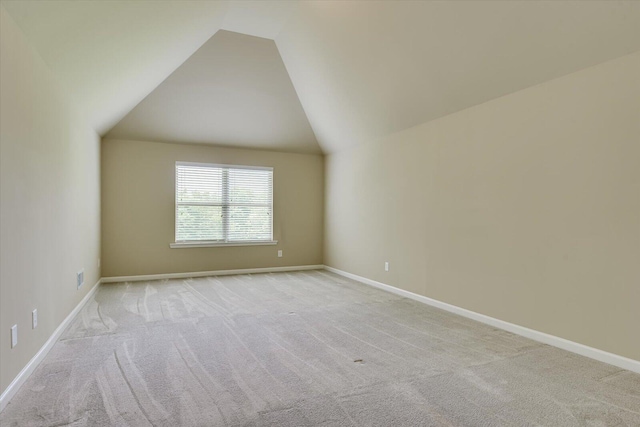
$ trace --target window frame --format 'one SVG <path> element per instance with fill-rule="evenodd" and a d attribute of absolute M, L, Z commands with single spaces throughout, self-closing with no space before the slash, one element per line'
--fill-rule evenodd
<path fill-rule="evenodd" d="M 265 166 L 255 166 L 228 164 L 176 161 L 174 167 L 174 242 L 170 243 L 171 248 L 221 247 L 230 246 L 252 246 L 275 245 L 279 242 L 273 239 L 274 229 L 274 204 L 273 199 L 274 187 L 273 182 L 274 168 Z M 178 187 L 177 170 L 180 165 L 186 166 L 190 166 L 216 168 L 262 170 L 271 172 L 271 204 L 270 202 L 271 213 L 270 217 L 271 221 L 270 231 L 272 236 L 268 239 L 237 241 L 228 241 L 229 225 L 228 208 L 233 205 L 227 200 L 220 204 L 224 213 L 226 211 L 223 222 L 223 233 L 225 238 L 222 240 L 177 240 L 178 222 Z M 222 192 L 228 196 L 228 181 L 223 185 Z M 216 206 L 219 204 L 213 204 L 210 206 Z"/>

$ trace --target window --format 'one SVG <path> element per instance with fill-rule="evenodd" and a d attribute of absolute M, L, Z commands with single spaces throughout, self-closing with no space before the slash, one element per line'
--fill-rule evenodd
<path fill-rule="evenodd" d="M 276 244 L 273 240 L 273 168 L 176 162 L 175 237 L 174 247 L 213 246 L 240 244 Z"/>

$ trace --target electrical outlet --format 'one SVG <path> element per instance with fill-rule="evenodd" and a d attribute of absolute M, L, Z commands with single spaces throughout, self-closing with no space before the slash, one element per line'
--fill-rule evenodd
<path fill-rule="evenodd" d="M 282 250 L 278 250 L 278 257 L 282 257 L 283 256 L 283 252 Z"/>
<path fill-rule="evenodd" d="M 11 348 L 13 348 L 17 346 L 18 340 L 17 332 L 18 332 L 17 328 L 17 324 L 11 327 Z"/>
<path fill-rule="evenodd" d="M 80 289 L 81 287 L 84 283 L 84 268 L 77 273 L 77 289 Z"/>
<path fill-rule="evenodd" d="M 384 265 L 385 272 L 386 270 L 388 273 L 389 269 L 389 262 L 385 262 Z"/>
<path fill-rule="evenodd" d="M 34 309 L 32 312 L 32 328 L 34 329 L 37 327 L 38 323 L 38 314 L 37 309 Z"/>

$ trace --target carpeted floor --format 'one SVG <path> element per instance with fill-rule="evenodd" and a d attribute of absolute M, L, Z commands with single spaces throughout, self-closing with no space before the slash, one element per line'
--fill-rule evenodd
<path fill-rule="evenodd" d="M 349 426 L 354 425 L 411 426 L 640 426 L 640 375 L 553 348 L 358 283 L 324 271 L 232 276 L 103 285 L 0 416 L 1 426 L 128 426 Z"/>

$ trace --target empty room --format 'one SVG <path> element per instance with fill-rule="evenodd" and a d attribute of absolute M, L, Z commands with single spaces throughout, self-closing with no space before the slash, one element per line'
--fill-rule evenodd
<path fill-rule="evenodd" d="M 640 426 L 640 1 L 414 1 L 0 0 L 0 426 L 460 426 Z"/>

